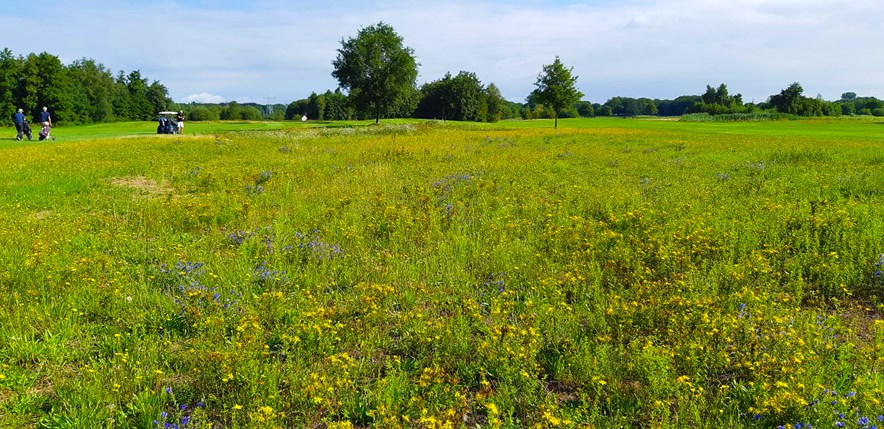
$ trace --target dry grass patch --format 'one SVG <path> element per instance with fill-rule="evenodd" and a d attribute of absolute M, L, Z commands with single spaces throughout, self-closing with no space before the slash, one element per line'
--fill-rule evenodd
<path fill-rule="evenodd" d="M 152 179 L 147 178 L 144 176 L 130 176 L 128 177 L 119 177 L 110 179 L 111 185 L 121 187 L 134 189 L 138 190 L 147 195 L 158 195 L 171 193 L 173 190 L 171 186 L 165 180 L 158 182 Z"/>

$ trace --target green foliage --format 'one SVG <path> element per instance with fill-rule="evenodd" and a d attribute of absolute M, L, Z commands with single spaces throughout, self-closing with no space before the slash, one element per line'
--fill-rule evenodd
<path fill-rule="evenodd" d="M 801 116 L 821 116 L 825 113 L 833 113 L 837 110 L 839 115 L 841 109 L 830 109 L 820 97 L 815 99 L 802 96 L 803 89 L 800 84 L 796 82 L 780 92 L 780 94 L 773 95 L 769 98 L 769 102 L 778 112 L 783 113 L 795 114 Z"/>
<path fill-rule="evenodd" d="M 334 70 L 331 74 L 338 80 L 341 87 L 348 90 L 352 104 L 360 114 L 371 114 L 377 123 L 382 116 L 407 110 L 409 116 L 415 105 L 415 84 L 418 64 L 415 60 L 413 49 L 403 46 L 403 40 L 390 25 L 381 22 L 374 25 L 360 29 L 356 37 L 341 41 L 341 45 L 333 62 Z"/>
<path fill-rule="evenodd" d="M 126 120 L 153 120 L 157 111 L 166 110 L 171 104 L 166 87 L 155 80 L 152 84 L 137 71 L 127 74 L 122 71 L 115 78 L 107 68 L 91 59 L 80 59 L 65 67 L 57 57 L 46 52 L 15 57 L 10 49 L 4 49 L 0 55 L 0 123 L 9 123 L 14 110 L 21 107 L 30 118 L 38 118 L 43 106 L 48 107 L 55 125 L 78 124 Z"/>
<path fill-rule="evenodd" d="M 494 83 L 490 83 L 485 89 L 485 95 L 487 106 L 487 122 L 495 122 L 504 119 L 514 118 L 518 116 L 509 106 L 507 101 L 502 96 L 498 87 Z"/>
<path fill-rule="evenodd" d="M 220 120 L 220 114 L 221 108 L 218 106 L 196 106 L 187 110 L 187 119 L 190 121 L 215 121 Z"/>
<path fill-rule="evenodd" d="M 539 103 L 547 104 L 552 111 L 555 119 L 554 128 L 557 128 L 559 112 L 563 109 L 568 108 L 573 109 L 573 106 L 584 94 L 577 90 L 576 85 L 577 76 L 572 76 L 573 68 L 567 68 L 563 65 L 558 56 L 552 64 L 543 66 L 542 70 L 539 74 L 535 83 L 536 88 L 532 93 Z"/>
<path fill-rule="evenodd" d="M 595 116 L 595 110 L 591 102 L 587 101 L 579 101 L 576 105 L 575 109 L 578 113 L 580 117 L 591 117 Z"/>
<path fill-rule="evenodd" d="M 611 114 L 601 116 L 627 116 L 650 115 L 657 115 L 659 111 L 654 101 L 647 98 L 640 98 L 638 99 L 626 97 L 614 97 L 605 102 L 604 106 L 610 108 Z"/>
<path fill-rule="evenodd" d="M 695 104 L 702 101 L 702 97 L 695 95 L 687 95 L 683 96 L 680 96 L 672 100 L 654 100 L 658 108 L 658 115 L 663 116 L 679 116 L 688 113 L 689 109 L 695 106 Z"/>
<path fill-rule="evenodd" d="M 453 77 L 448 73 L 441 79 L 425 84 L 421 88 L 421 98 L 413 117 L 419 118 L 464 121 L 483 122 L 488 120 L 489 102 L 489 96 L 484 87 L 474 73 L 462 71 Z M 502 99 L 497 90 L 495 106 L 499 111 L 494 114 L 499 115 Z"/>
<path fill-rule="evenodd" d="M 708 85 L 705 93 L 691 106 L 686 109 L 683 113 L 707 113 L 711 115 L 715 115 L 743 113 L 747 110 L 743 103 L 741 94 L 737 94 L 733 96 L 729 95 L 727 87 L 723 82 L 717 89 Z"/>

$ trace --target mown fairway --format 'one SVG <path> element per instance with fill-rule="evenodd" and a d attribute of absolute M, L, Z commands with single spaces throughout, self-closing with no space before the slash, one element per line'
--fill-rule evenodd
<path fill-rule="evenodd" d="M 468 126 L 429 123 L 345 128 L 304 128 L 212 134 L 91 139 L 83 130 L 58 128 L 56 143 L 2 142 L 0 156 L 0 428 L 150 428 L 173 424 L 188 428 L 699 427 L 820 427 L 879 425 L 884 413 L 884 333 L 881 266 L 884 242 L 884 125 L 870 121 L 710 124 L 625 120 L 562 121 L 559 131 L 524 122 Z"/>

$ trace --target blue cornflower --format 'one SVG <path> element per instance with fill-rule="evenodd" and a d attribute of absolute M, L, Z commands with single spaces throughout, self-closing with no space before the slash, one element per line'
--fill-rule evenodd
<path fill-rule="evenodd" d="M 878 415 L 877 420 L 880 422 L 884 422 L 884 415 Z"/>
<path fill-rule="evenodd" d="M 181 426 L 187 425 L 189 422 L 191 417 L 189 416 L 183 416 L 181 420 Z"/>
<path fill-rule="evenodd" d="M 856 393 L 855 391 L 849 391 L 848 393 L 843 396 L 848 397 L 853 397 L 857 394 Z"/>
<path fill-rule="evenodd" d="M 164 411 L 162 412 L 161 413 L 161 417 L 164 419 L 168 417 L 168 413 Z"/>
<path fill-rule="evenodd" d="M 179 407 L 180 410 L 185 410 L 187 407 L 187 405 L 185 404 L 180 404 Z"/>
<path fill-rule="evenodd" d="M 839 421 L 835 423 L 836 427 L 843 428 L 845 426 L 843 422 Z"/>
<path fill-rule="evenodd" d="M 172 394 L 172 388 L 170 387 L 166 387 L 165 390 L 166 393 L 168 394 Z"/>
<path fill-rule="evenodd" d="M 869 420 L 867 417 L 863 416 L 864 417 L 859 418 L 857 422 L 859 424 L 863 426 L 865 426 L 869 424 Z"/>
<path fill-rule="evenodd" d="M 796 423 L 793 425 L 791 426 L 795 429 L 799 429 L 803 428 L 803 427 L 802 423 L 798 422 L 800 423 Z"/>

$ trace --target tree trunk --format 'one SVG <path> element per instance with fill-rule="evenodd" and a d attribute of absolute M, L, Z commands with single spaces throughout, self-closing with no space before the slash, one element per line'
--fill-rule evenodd
<path fill-rule="evenodd" d="M 558 118 L 557 111 L 554 115 L 554 129 L 557 129 L 557 120 Z"/>

